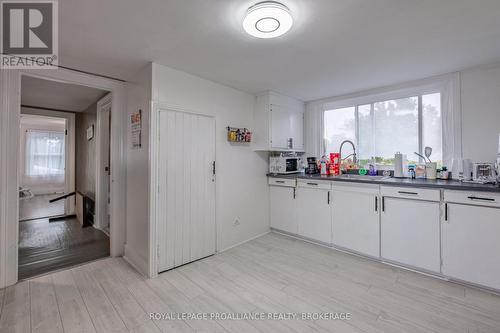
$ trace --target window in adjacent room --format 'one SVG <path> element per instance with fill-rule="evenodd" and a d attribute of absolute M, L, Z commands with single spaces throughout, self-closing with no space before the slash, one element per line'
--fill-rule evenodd
<path fill-rule="evenodd" d="M 26 134 L 26 166 L 25 168 L 27 176 L 50 177 L 64 176 L 65 170 L 65 150 L 64 145 L 65 133 L 61 132 L 34 130 L 28 130 Z"/>
<path fill-rule="evenodd" d="M 357 145 L 359 162 L 363 166 L 374 158 L 377 165 L 393 166 L 395 152 L 400 152 L 407 155 L 408 161 L 415 163 L 421 160 L 413 152 L 418 152 L 422 154 L 425 146 L 429 146 L 433 148 L 431 159 L 441 165 L 443 157 L 442 144 L 441 93 L 432 93 L 370 103 L 337 109 L 328 110 L 324 112 L 324 143 L 326 153 L 339 151 L 340 145 L 343 140 L 351 140 Z M 351 153 L 349 145 L 343 152 L 343 158 Z"/>

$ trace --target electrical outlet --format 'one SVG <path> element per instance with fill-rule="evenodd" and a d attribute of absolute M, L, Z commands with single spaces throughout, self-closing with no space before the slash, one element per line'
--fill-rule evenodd
<path fill-rule="evenodd" d="M 240 218 L 238 217 L 237 216 L 233 222 L 233 225 L 236 226 L 240 225 Z"/>

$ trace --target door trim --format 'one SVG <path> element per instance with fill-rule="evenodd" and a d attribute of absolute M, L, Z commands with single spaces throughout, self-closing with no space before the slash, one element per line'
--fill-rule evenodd
<path fill-rule="evenodd" d="M 2 87 L 0 94 L 0 105 L 2 112 L 0 112 L 0 288 L 15 284 L 18 279 L 18 226 L 19 220 L 18 180 L 19 146 L 19 122 L 21 103 L 20 99 L 21 79 L 23 75 L 49 80 L 91 87 L 112 92 L 112 136 L 111 140 L 112 152 L 112 161 L 115 166 L 111 189 L 112 194 L 111 213 L 112 218 L 111 223 L 110 251 L 112 256 L 119 256 L 123 254 L 125 239 L 126 175 L 126 162 L 125 158 L 126 138 L 126 93 L 125 84 L 115 80 L 61 68 L 55 69 L 34 69 L 26 70 L 0 69 L 0 80 Z"/>
<path fill-rule="evenodd" d="M 102 230 L 105 226 L 101 223 L 106 217 L 106 207 L 108 204 L 107 200 L 108 196 L 107 190 L 105 186 L 107 176 L 103 166 L 103 162 L 104 158 L 103 154 L 109 153 L 105 151 L 101 148 L 103 135 L 110 135 L 107 129 L 102 128 L 103 116 L 102 110 L 111 105 L 112 99 L 112 94 L 109 93 L 97 102 L 96 132 L 96 197 L 95 206 L 96 220 L 93 225 L 98 229 Z M 108 167 L 111 169 L 111 161 Z M 111 176 L 110 179 L 110 185 L 111 187 Z"/>
<path fill-rule="evenodd" d="M 150 221 L 150 225 L 148 238 L 149 246 L 149 254 L 148 273 L 150 278 L 154 278 L 158 276 L 159 272 L 158 248 L 158 235 L 157 231 L 158 221 L 158 189 L 159 185 L 158 178 L 158 152 L 159 146 L 158 144 L 160 131 L 159 126 L 159 116 L 161 111 L 171 111 L 191 114 L 204 117 L 213 118 L 216 132 L 217 126 L 217 121 L 214 115 L 188 109 L 175 105 L 163 102 L 151 102 L 151 117 L 150 124 L 151 128 L 150 133 L 150 155 L 151 167 L 149 171 L 150 185 L 149 191 L 150 195 L 150 205 L 149 209 Z M 219 251 L 220 247 L 219 243 L 220 227 L 217 221 L 217 179 L 215 185 L 214 201 L 215 217 L 215 254 Z M 217 137 L 215 132 L 215 159 L 217 162 Z"/>

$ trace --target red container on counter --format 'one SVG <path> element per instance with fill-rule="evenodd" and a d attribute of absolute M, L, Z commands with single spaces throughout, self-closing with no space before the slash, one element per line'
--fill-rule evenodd
<path fill-rule="evenodd" d="M 333 175 L 340 175 L 340 154 L 338 153 L 330 153 L 330 174 Z"/>

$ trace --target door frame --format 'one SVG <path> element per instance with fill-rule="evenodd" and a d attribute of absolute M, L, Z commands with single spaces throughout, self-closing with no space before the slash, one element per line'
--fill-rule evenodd
<path fill-rule="evenodd" d="M 111 164 L 114 171 L 111 181 L 111 203 L 110 250 L 111 256 L 118 256 L 123 255 L 125 239 L 126 175 L 126 85 L 120 81 L 62 68 L 56 69 L 31 69 L 27 70 L 5 69 L 0 69 L 0 81 L 2 88 L 0 92 L 0 237 L 0 288 L 15 284 L 18 280 L 18 238 L 19 218 L 18 179 L 19 147 L 19 123 L 21 103 L 21 79 L 23 75 L 49 80 L 86 86 L 112 92 L 112 132 L 111 145 L 112 149 Z"/>
<path fill-rule="evenodd" d="M 158 256 L 159 252 L 158 241 L 157 226 L 159 222 L 157 214 L 158 200 L 158 148 L 159 150 L 158 140 L 160 132 L 159 123 L 159 116 L 161 111 L 172 111 L 191 114 L 210 118 L 214 119 L 214 131 L 217 131 L 217 120 L 215 116 L 210 114 L 188 109 L 175 105 L 163 102 L 151 102 L 150 137 L 150 161 L 151 169 L 149 170 L 150 186 L 149 190 L 150 196 L 149 210 L 150 222 L 150 226 L 148 238 L 149 248 L 149 259 L 148 268 L 149 278 L 154 278 L 158 276 L 159 272 L 159 263 Z M 215 220 L 215 253 L 219 252 L 220 247 L 219 243 L 220 227 L 217 221 L 217 173 L 215 177 L 214 202 Z M 217 136 L 214 132 L 215 138 L 215 161 L 217 161 Z"/>
<path fill-rule="evenodd" d="M 76 136 L 75 113 L 71 112 L 53 111 L 52 110 L 38 109 L 35 107 L 25 107 L 25 112 L 21 114 L 58 118 L 66 119 L 66 128 L 67 132 L 65 144 L 65 186 L 65 193 L 75 192 L 76 188 L 76 167 L 75 162 L 76 146 L 76 142 L 75 140 Z M 70 215 L 75 213 L 75 202 L 70 198 L 66 198 L 64 205 L 64 215 Z M 18 170 L 24 170 L 21 166 Z"/>
<path fill-rule="evenodd" d="M 106 179 L 108 176 L 103 166 L 104 162 L 104 154 L 108 154 L 108 151 L 104 151 L 102 148 L 102 139 L 104 135 L 110 135 L 108 132 L 109 129 L 103 128 L 102 124 L 103 122 L 103 114 L 102 110 L 110 105 L 112 106 L 112 93 L 108 93 L 107 95 L 100 99 L 97 103 L 96 130 L 95 136 L 96 140 L 96 184 L 95 219 L 94 226 L 98 229 L 103 230 L 103 226 L 102 222 L 106 217 L 108 201 L 107 202 L 108 196 L 106 184 Z M 110 180 L 111 178 L 111 172 L 110 174 Z M 111 141 L 110 146 L 111 148 Z"/>

